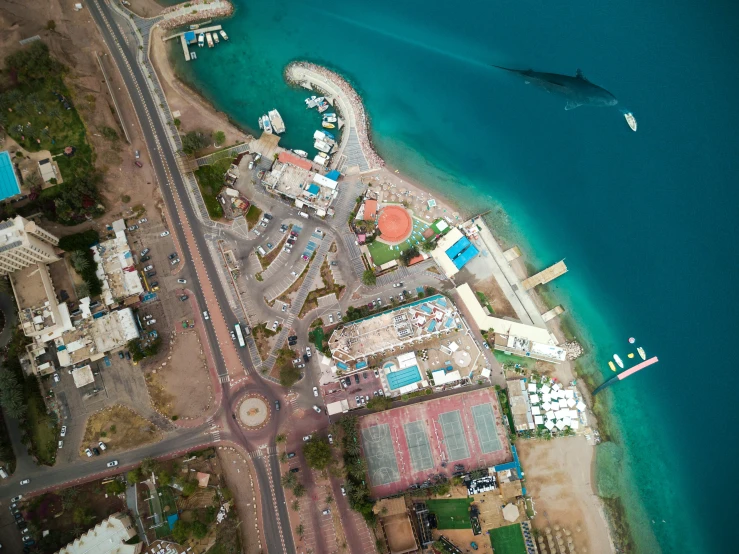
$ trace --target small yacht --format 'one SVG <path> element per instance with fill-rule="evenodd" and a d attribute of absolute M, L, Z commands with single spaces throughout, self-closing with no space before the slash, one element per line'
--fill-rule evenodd
<path fill-rule="evenodd" d="M 264 132 L 271 134 L 273 133 L 272 126 L 268 115 L 264 114 L 261 118 L 261 120 L 263 127 Z"/>
<path fill-rule="evenodd" d="M 225 31 L 221 29 L 219 32 L 221 36 L 224 40 L 224 41 L 228 41 L 229 40 L 227 35 Z"/>

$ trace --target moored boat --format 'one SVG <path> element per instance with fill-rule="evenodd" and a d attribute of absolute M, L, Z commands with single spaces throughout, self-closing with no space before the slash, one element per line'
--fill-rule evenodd
<path fill-rule="evenodd" d="M 611 370 L 615 372 L 616 370 L 615 364 L 611 361 L 609 359 L 608 364 Z"/>
<path fill-rule="evenodd" d="M 317 97 L 314 95 L 309 98 L 305 99 L 306 106 L 308 109 L 316 107 L 317 103 L 316 102 Z"/>
<path fill-rule="evenodd" d="M 624 368 L 624 364 L 622 360 L 619 355 L 615 354 L 614 353 L 613 357 L 615 361 L 620 368 Z"/>
<path fill-rule="evenodd" d="M 335 116 L 325 116 L 324 114 L 323 121 L 325 122 L 332 123 L 336 123 L 337 119 Z"/>
<path fill-rule="evenodd" d="M 225 31 L 221 29 L 220 32 L 219 30 L 221 36 L 225 41 L 229 40 L 227 35 Z"/>
<path fill-rule="evenodd" d="M 335 128 L 335 124 L 331 123 L 325 121 L 323 122 L 322 123 L 322 127 L 325 128 L 331 129 Z"/>
<path fill-rule="evenodd" d="M 292 152 L 302 158 L 307 158 L 308 154 L 305 151 L 297 149 L 293 149 Z"/>
<path fill-rule="evenodd" d="M 213 31 L 212 36 L 215 44 L 219 44 L 220 40 L 218 35 L 215 31 L 214 33 Z"/>
<path fill-rule="evenodd" d="M 327 153 L 331 150 L 331 146 L 330 146 L 326 143 L 320 140 L 316 140 L 314 143 L 314 148 L 319 151 Z"/>
<path fill-rule="evenodd" d="M 211 33 L 209 32 L 207 33 L 206 34 L 206 40 L 209 48 L 211 48 L 215 45 L 214 44 Z"/>
<path fill-rule="evenodd" d="M 323 116 L 324 119 L 331 117 L 336 117 L 336 113 L 325 113 Z"/>
<path fill-rule="evenodd" d="M 271 123 L 272 127 L 274 133 L 279 134 L 285 132 L 285 126 L 282 117 L 276 109 L 268 111 L 268 116 Z"/>
<path fill-rule="evenodd" d="M 205 40 L 205 36 L 204 33 L 200 33 L 198 36 L 198 46 L 203 48 Z"/>
<path fill-rule="evenodd" d="M 335 141 L 335 136 L 331 133 L 327 131 L 323 131 L 323 133 L 327 138 L 326 142 L 330 142 Z"/>
<path fill-rule="evenodd" d="M 272 134 L 273 132 L 270 120 L 268 115 L 264 114 L 261 118 L 263 128 L 264 132 L 269 133 L 267 134 Z"/>
<path fill-rule="evenodd" d="M 195 51 L 191 51 L 193 52 L 190 52 L 190 59 L 193 60 L 197 59 L 197 55 Z"/>
<path fill-rule="evenodd" d="M 638 346 L 637 351 L 642 360 L 646 360 L 646 356 L 645 351 L 643 348 L 644 347 L 639 347 Z"/>

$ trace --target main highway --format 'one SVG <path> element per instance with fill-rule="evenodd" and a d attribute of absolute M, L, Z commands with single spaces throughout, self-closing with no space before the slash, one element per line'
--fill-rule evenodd
<path fill-rule="evenodd" d="M 112 9 L 105 1 L 87 0 L 87 6 L 121 75 L 140 125 L 167 210 L 171 233 L 190 265 L 191 287 L 201 312 L 208 311 L 211 319 L 203 321 L 208 345 L 212 352 L 222 390 L 220 407 L 209 420 L 224 430 L 224 439 L 241 446 L 252 458 L 258 485 L 262 510 L 263 536 L 269 552 L 283 552 L 291 554 L 295 551 L 284 494 L 280 480 L 280 464 L 275 452 L 263 454 L 268 446 L 274 446 L 279 426 L 289 418 L 289 410 L 274 411 L 266 426 L 256 432 L 244 430 L 232 415 L 240 397 L 247 392 L 261 394 L 271 406 L 285 395 L 281 388 L 263 380 L 255 369 L 246 349 L 237 349 L 230 338 L 228 329 L 239 321 L 230 309 L 205 237 L 208 228 L 199 221 L 188 196 L 186 184 L 177 162 L 177 155 L 168 139 L 168 130 L 157 113 L 158 102 L 148 88 L 145 76 L 137 60 L 137 49 L 128 45 L 114 18 Z M 11 497 L 30 488 L 19 486 L 19 480 L 29 476 L 32 480 L 32 492 L 36 493 L 90 479 L 108 473 L 104 459 L 78 462 L 60 469 L 36 468 L 28 475 L 13 475 L 12 482 L 0 487 L 0 497 Z M 159 443 L 118 455 L 120 465 L 117 472 L 147 457 L 162 457 L 174 455 L 212 443 L 207 425 L 195 428 L 178 430 Z M 233 387 L 228 382 L 239 377 L 239 384 Z"/>

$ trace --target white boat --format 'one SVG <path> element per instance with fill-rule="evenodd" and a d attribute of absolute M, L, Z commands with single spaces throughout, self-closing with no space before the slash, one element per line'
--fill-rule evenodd
<path fill-rule="evenodd" d="M 269 133 L 267 134 L 272 134 L 273 132 L 270 120 L 268 115 L 264 114 L 261 118 L 261 120 L 264 132 Z"/>
<path fill-rule="evenodd" d="M 323 122 L 334 123 L 336 123 L 337 119 L 335 116 L 325 116 L 324 114 L 323 121 Z"/>
<path fill-rule="evenodd" d="M 221 29 L 219 32 L 222 38 L 226 41 L 228 41 L 229 40 L 227 35 L 225 31 Z"/>
<path fill-rule="evenodd" d="M 334 145 L 335 141 L 332 134 L 325 131 L 317 130 L 314 133 L 313 137 L 315 140 L 322 141 L 329 145 Z"/>
<path fill-rule="evenodd" d="M 285 126 L 282 117 L 276 109 L 273 109 L 268 112 L 269 119 L 271 123 L 274 134 L 280 134 L 285 132 Z"/>
<path fill-rule="evenodd" d="M 205 36 L 204 33 L 200 33 L 198 36 L 198 46 L 203 48 L 205 40 Z"/>
<path fill-rule="evenodd" d="M 218 35 L 215 31 L 214 33 L 213 31 L 212 36 L 215 44 L 219 44 L 220 40 Z"/>
<path fill-rule="evenodd" d="M 637 350 L 638 353 L 642 360 L 646 360 L 646 355 L 645 351 L 642 347 L 638 347 Z"/>
<path fill-rule="evenodd" d="M 316 99 L 317 97 L 315 95 L 305 99 L 306 106 L 308 109 L 316 107 Z"/>
<path fill-rule="evenodd" d="M 616 363 L 617 363 L 620 368 L 624 368 L 624 364 L 622 360 L 619 355 L 615 354 L 614 353 L 613 357 Z"/>
<path fill-rule="evenodd" d="M 314 158 L 313 162 L 321 166 L 323 166 L 327 163 L 328 159 L 319 155 L 318 155 Z"/>
<path fill-rule="evenodd" d="M 331 123 L 325 121 L 323 122 L 322 123 L 322 127 L 326 128 L 331 129 L 335 128 L 335 124 Z"/>
<path fill-rule="evenodd" d="M 298 156 L 302 158 L 307 158 L 308 154 L 305 151 L 297 149 L 293 149 L 292 152 Z"/>
<path fill-rule="evenodd" d="M 336 117 L 336 113 L 325 113 L 323 116 L 324 119 L 331 117 Z"/>
<path fill-rule="evenodd" d="M 634 116 L 631 112 L 626 112 L 625 111 L 624 116 L 630 128 L 635 132 L 637 131 L 637 122 Z"/>
<path fill-rule="evenodd" d="M 324 112 L 329 108 L 329 103 L 324 100 L 323 102 L 318 105 L 318 109 L 319 113 L 323 113 Z"/>
<path fill-rule="evenodd" d="M 211 33 L 209 32 L 207 33 L 206 34 L 206 39 L 209 48 L 212 48 L 214 45 Z"/>
<path fill-rule="evenodd" d="M 191 51 L 190 54 L 190 59 L 193 60 L 197 59 L 197 55 L 195 51 Z"/>
<path fill-rule="evenodd" d="M 331 150 L 331 146 L 324 142 L 320 140 L 316 140 L 314 143 L 314 148 L 319 151 L 327 153 Z"/>
<path fill-rule="evenodd" d="M 263 130 L 263 128 L 262 117 L 259 117 L 258 121 L 259 129 L 262 130 Z"/>

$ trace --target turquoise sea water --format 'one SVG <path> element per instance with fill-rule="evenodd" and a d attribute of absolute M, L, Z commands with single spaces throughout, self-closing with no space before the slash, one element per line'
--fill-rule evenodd
<path fill-rule="evenodd" d="M 735 27 L 739 10 L 735 3 L 677 0 L 668 3 L 529 0 L 466 0 L 462 2 L 329 0 L 319 3 L 236 0 L 237 14 L 223 24 L 232 40 L 213 50 L 200 49 L 195 63 L 179 63 L 186 78 L 239 124 L 254 129 L 259 115 L 276 106 L 289 127 L 281 145 L 308 150 L 320 119 L 315 111 L 304 111 L 305 92 L 287 88 L 281 74 L 289 60 L 305 59 L 331 67 L 348 77 L 365 98 L 378 150 L 388 162 L 475 212 L 492 206 L 498 231 L 522 246 L 537 267 L 565 257 L 571 271 L 553 287 L 596 349 L 589 359 L 597 372 L 610 377 L 606 362 L 613 352 L 627 353 L 626 338 L 633 335 L 661 362 L 605 393 L 618 442 L 598 449 L 601 492 L 622 497 L 639 552 L 732 552 L 733 501 L 739 491 L 733 469 L 739 450 L 734 432 L 739 422 L 732 397 L 739 384 L 732 355 L 738 329 L 735 312 L 739 299 L 733 277 L 739 269 L 734 245 L 737 234 L 737 91 L 739 52 Z M 525 85 L 509 74 L 487 67 L 487 63 L 571 74 L 579 67 L 590 80 L 610 91 L 637 116 L 640 131 L 632 133 L 616 109 L 581 108 L 565 112 L 563 99 Z"/>

